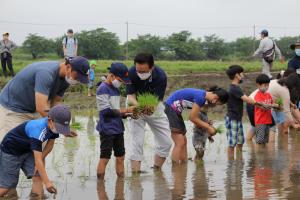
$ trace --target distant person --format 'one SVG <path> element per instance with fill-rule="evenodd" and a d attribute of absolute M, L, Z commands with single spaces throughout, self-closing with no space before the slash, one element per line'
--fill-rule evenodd
<path fill-rule="evenodd" d="M 93 92 L 95 77 L 95 67 L 97 66 L 97 62 L 95 60 L 91 60 L 93 61 L 90 61 L 89 77 L 88 90 L 88 95 L 89 97 L 93 96 Z"/>
<path fill-rule="evenodd" d="M 295 43 L 290 45 L 290 47 L 293 51 L 294 49 L 295 54 L 293 58 L 288 62 L 288 68 L 291 68 L 296 70 L 300 69 L 300 40 L 299 42 L 295 42 Z"/>
<path fill-rule="evenodd" d="M 57 190 L 53 183 L 50 181 L 46 171 L 45 160 L 48 154 L 52 151 L 55 141 L 55 139 L 59 137 L 59 134 L 68 135 L 70 134 L 70 127 L 71 113 L 68 107 L 61 104 L 50 109 L 48 116 L 40 119 L 32 120 L 25 122 L 11 130 L 7 133 L 1 144 L 0 151 L 0 198 L 5 196 L 11 189 L 15 189 L 17 186 L 19 181 L 20 171 L 22 170 L 27 178 L 30 179 L 34 177 L 44 184 L 48 192 L 57 194 Z M 45 148 L 42 147 L 44 142 L 46 143 Z"/>
<path fill-rule="evenodd" d="M 134 66 L 129 69 L 129 76 L 132 84 L 127 84 L 127 92 L 128 102 L 132 105 L 137 106 L 137 97 L 141 94 L 150 93 L 158 97 L 160 102 L 152 115 L 144 115 L 138 119 L 129 119 L 129 127 L 132 140 L 131 147 L 131 151 L 129 159 L 131 160 L 131 167 L 133 172 L 141 172 L 141 162 L 143 159 L 143 149 L 146 131 L 146 124 L 148 124 L 151 129 L 154 136 L 155 153 L 153 169 L 160 169 L 168 156 L 172 145 L 172 142 L 170 137 L 171 133 L 168 119 L 164 111 L 165 107 L 162 101 L 164 97 L 167 85 L 167 77 L 165 72 L 159 67 L 154 64 L 154 59 L 151 54 L 141 53 L 134 58 Z"/>
<path fill-rule="evenodd" d="M 0 46 L 1 62 L 3 74 L 6 79 L 7 77 L 7 72 L 6 68 L 7 66 L 10 72 L 10 75 L 13 76 L 15 75 L 13 68 L 12 59 L 12 50 L 16 48 L 17 47 L 15 43 L 13 41 L 9 40 L 9 34 L 10 33 L 6 32 L 4 33 L 3 34 L 3 38 L 0 42 Z"/>
<path fill-rule="evenodd" d="M 133 112 L 134 107 L 126 108 L 120 108 L 121 98 L 119 89 L 122 84 L 129 84 L 130 80 L 128 74 L 128 69 L 126 65 L 122 63 L 112 63 L 109 69 L 109 73 L 106 80 L 98 87 L 97 92 L 97 105 L 99 112 L 99 120 L 97 125 L 97 129 L 100 135 L 100 158 L 97 170 L 97 177 L 100 179 L 104 179 L 105 175 L 105 170 L 108 163 L 111 157 L 112 149 L 116 158 L 116 162 L 115 166 L 117 175 L 119 177 L 124 177 L 124 159 L 125 155 L 124 138 L 124 126 L 122 118 L 126 117 Z"/>
<path fill-rule="evenodd" d="M 277 54 L 281 62 L 284 62 L 284 59 L 280 51 L 275 42 L 270 37 L 269 39 L 269 34 L 267 30 L 262 30 L 260 34 L 261 36 L 261 40 L 258 48 L 253 55 L 255 57 L 257 57 L 258 56 L 262 58 L 262 73 L 265 74 L 270 78 L 272 78 L 271 71 L 276 54 Z"/>
<path fill-rule="evenodd" d="M 215 136 L 216 132 L 215 128 L 210 124 L 199 117 L 199 113 L 206 103 L 211 106 L 220 105 L 226 103 L 228 99 L 228 95 L 227 91 L 221 88 L 214 86 L 207 91 L 199 89 L 191 88 L 187 88 L 178 90 L 172 93 L 168 98 L 165 103 L 165 112 L 169 120 L 171 132 L 172 132 L 172 138 L 175 144 L 172 153 L 172 159 L 173 163 L 178 164 L 187 162 L 187 146 L 186 127 L 182 115 L 183 110 L 189 108 L 191 109 L 189 120 L 198 128 L 202 128 L 208 132 L 209 136 Z"/>
<path fill-rule="evenodd" d="M 67 58 L 72 58 L 76 56 L 77 56 L 78 46 L 78 42 L 77 38 L 74 37 L 74 34 L 72 29 L 69 29 L 67 32 L 67 36 L 63 39 L 62 43 L 63 45 L 63 49 L 64 57 Z"/>

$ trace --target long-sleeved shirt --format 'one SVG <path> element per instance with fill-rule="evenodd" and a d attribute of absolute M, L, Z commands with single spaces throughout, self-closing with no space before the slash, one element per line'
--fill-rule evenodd
<path fill-rule="evenodd" d="M 262 57 L 263 53 L 264 53 L 269 50 L 272 49 L 274 44 L 275 44 L 275 52 L 279 58 L 280 60 L 282 57 L 282 55 L 280 50 L 276 44 L 275 41 L 274 41 L 268 37 L 264 37 L 260 42 L 258 49 L 254 52 L 253 56 L 258 56 Z"/>
<path fill-rule="evenodd" d="M 118 89 L 113 86 L 106 83 L 107 82 L 102 82 L 100 86 L 98 87 L 97 92 L 96 101 L 97 99 L 97 107 L 99 111 L 99 120 L 97 126 L 97 130 L 98 130 L 100 134 L 111 135 L 119 134 L 123 134 L 124 130 L 124 126 L 121 115 L 120 114 L 118 110 L 120 109 L 120 93 Z"/>
<path fill-rule="evenodd" d="M 5 53 L 3 52 L 11 53 L 11 49 L 12 50 L 18 46 L 13 42 L 10 40 L 1 40 L 0 43 L 0 53 Z"/>

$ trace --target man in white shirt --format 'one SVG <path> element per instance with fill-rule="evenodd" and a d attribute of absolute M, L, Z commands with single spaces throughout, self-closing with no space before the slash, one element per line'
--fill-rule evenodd
<path fill-rule="evenodd" d="M 262 73 L 268 75 L 271 79 L 272 77 L 272 76 L 270 72 L 272 68 L 273 62 L 275 59 L 275 53 L 278 56 L 280 61 L 284 63 L 284 59 L 280 51 L 275 42 L 270 38 L 267 36 L 269 35 L 267 30 L 262 30 L 260 34 L 261 36 L 261 40 L 258 49 L 254 52 L 253 56 L 256 57 L 261 57 L 262 59 Z"/>

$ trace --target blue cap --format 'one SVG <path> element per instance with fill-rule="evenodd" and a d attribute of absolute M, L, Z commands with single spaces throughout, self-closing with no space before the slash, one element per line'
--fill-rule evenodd
<path fill-rule="evenodd" d="M 113 62 L 109 68 L 108 67 L 109 71 L 109 72 L 118 77 L 126 84 L 130 84 L 131 82 L 129 78 L 128 71 L 128 69 L 126 65 L 120 62 L 114 62 L 114 64 Z"/>
<path fill-rule="evenodd" d="M 69 59 L 70 65 L 71 63 L 72 70 L 75 70 L 77 73 L 78 74 L 77 79 L 79 81 L 82 83 L 88 83 L 88 71 L 90 68 L 88 59 L 85 58 L 80 56 L 76 56 L 76 57 Z"/>
<path fill-rule="evenodd" d="M 268 35 L 268 30 L 264 29 L 259 33 L 261 34 Z"/>
<path fill-rule="evenodd" d="M 51 108 L 48 115 L 53 120 L 55 128 L 58 132 L 59 134 L 63 134 L 66 135 L 70 134 L 70 128 L 71 114 L 70 109 L 66 106 L 62 104 L 60 104 Z"/>

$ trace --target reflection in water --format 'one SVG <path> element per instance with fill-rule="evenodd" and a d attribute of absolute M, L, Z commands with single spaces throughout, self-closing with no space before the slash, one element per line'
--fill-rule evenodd
<path fill-rule="evenodd" d="M 165 164 L 161 173 L 150 169 L 153 159 L 153 137 L 149 132 L 144 150 L 145 160 L 143 167 L 147 173 L 138 176 L 130 174 L 130 162 L 126 158 L 125 163 L 126 178 L 119 180 L 115 174 L 114 159 L 108 164 L 105 182 L 97 184 L 96 169 L 99 158 L 99 136 L 95 129 L 95 122 L 97 118 L 91 114 L 86 117 L 76 116 L 76 120 L 84 125 L 85 129 L 78 132 L 78 138 L 67 138 L 61 137 L 57 140 L 53 151 L 47 159 L 47 173 L 58 189 L 57 199 L 87 200 L 102 199 L 124 199 L 137 200 L 146 199 L 228 199 L 299 199 L 300 193 L 300 133 L 292 132 L 288 135 L 276 135 L 275 143 L 269 143 L 265 148 L 258 151 L 255 147 L 255 143 L 251 142 L 244 145 L 244 151 L 234 160 L 227 160 L 226 134 L 219 134 L 214 138 L 216 142 L 207 144 L 205 154 L 202 163 L 190 161 L 186 165 L 172 166 L 170 159 Z M 21 175 L 19 185 L 17 189 L 20 199 L 28 199 L 31 188 L 31 181 Z M 127 130 L 124 136 L 127 152 L 129 152 L 130 139 Z M 188 142 L 191 140 L 192 125 L 187 121 Z M 194 157 L 195 153 L 191 143 L 188 143 L 189 157 Z M 16 195 L 12 195 L 10 199 L 17 199 Z M 46 193 L 51 200 L 52 196 Z"/>
<path fill-rule="evenodd" d="M 172 195 L 172 199 L 182 199 L 185 197 L 186 191 L 186 187 L 187 169 L 187 165 L 185 164 L 177 165 L 179 164 L 173 164 L 172 166 L 173 184 Z"/>

